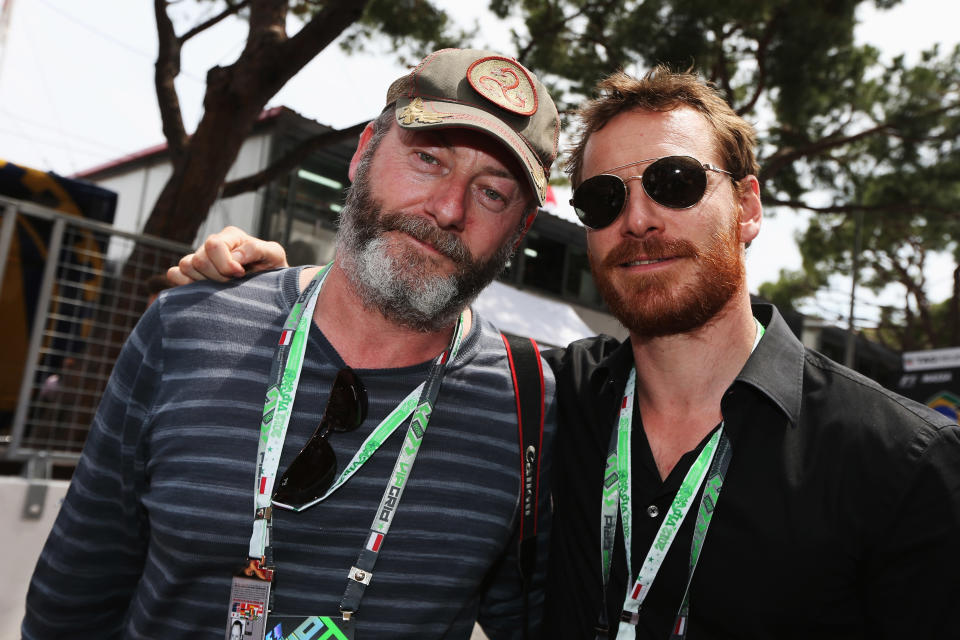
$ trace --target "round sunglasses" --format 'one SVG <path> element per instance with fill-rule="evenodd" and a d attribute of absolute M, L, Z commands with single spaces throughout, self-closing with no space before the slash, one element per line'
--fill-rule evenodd
<path fill-rule="evenodd" d="M 338 466 L 334 451 L 328 440 L 330 433 L 351 431 L 362 425 L 367 413 L 367 397 L 365 389 L 356 373 L 348 366 L 339 371 L 332 386 L 324 413 L 314 434 L 281 476 L 275 488 L 272 500 L 281 505 L 298 509 L 322 497 L 334 482 Z"/>
<path fill-rule="evenodd" d="M 593 229 L 601 229 L 613 223 L 619 216 L 626 204 L 628 191 L 626 182 L 639 178 L 644 191 L 651 200 L 663 206 L 673 209 L 688 209 L 697 204 L 705 195 L 707 184 L 707 171 L 725 174 L 735 181 L 732 173 L 688 156 L 666 156 L 628 163 L 609 170 L 611 173 L 600 174 L 587 179 L 575 189 L 570 202 L 583 225 Z M 642 174 L 622 179 L 612 172 L 628 167 L 645 163 L 651 163 Z"/>

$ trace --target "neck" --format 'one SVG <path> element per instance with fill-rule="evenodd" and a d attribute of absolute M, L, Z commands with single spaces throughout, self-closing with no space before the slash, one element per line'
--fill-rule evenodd
<path fill-rule="evenodd" d="M 702 327 L 689 333 L 650 339 L 631 333 L 631 342 L 637 374 L 636 394 L 646 434 L 662 477 L 666 477 L 683 454 L 693 449 L 722 419 L 720 404 L 724 393 L 739 373 L 750 355 L 756 333 L 748 295 L 745 289 L 740 293 L 735 294 L 721 312 Z"/>
<path fill-rule="evenodd" d="M 432 359 L 449 346 L 456 323 L 437 331 L 424 332 L 397 324 L 378 311 L 364 306 L 347 276 L 335 261 L 331 267 L 319 295 L 313 321 L 348 366 L 359 369 L 394 368 L 415 365 Z M 307 268 L 300 273 L 300 290 L 304 288 L 319 268 Z M 471 314 L 468 308 L 464 315 L 464 335 L 470 330 Z"/>

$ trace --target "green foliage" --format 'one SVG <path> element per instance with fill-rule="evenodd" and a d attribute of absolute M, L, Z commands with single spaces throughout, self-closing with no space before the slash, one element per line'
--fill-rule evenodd
<path fill-rule="evenodd" d="M 779 279 L 775 282 L 766 282 L 760 285 L 758 289 L 759 295 L 771 302 L 783 311 L 798 311 L 798 305 L 815 294 L 818 289 L 827 283 L 816 275 L 803 271 L 796 271 L 781 269 L 779 273 Z"/>
<path fill-rule="evenodd" d="M 810 178 L 805 187 L 830 192 L 838 210 L 816 216 L 799 242 L 806 272 L 820 279 L 831 273 L 850 274 L 855 227 L 850 211 L 857 206 L 864 212 L 861 261 L 861 284 L 878 293 L 892 283 L 901 286 L 906 293 L 903 308 L 882 313 L 879 323 L 890 343 L 915 348 L 949 346 L 957 341 L 956 317 L 945 315 L 928 298 L 924 269 L 932 252 L 960 253 L 956 240 L 960 233 L 960 48 L 943 57 L 934 47 L 915 67 L 907 68 L 902 59 L 894 60 L 870 86 L 870 102 L 862 111 L 873 115 L 873 121 L 886 124 L 884 132 L 832 148 L 829 153 L 804 160 Z"/>
<path fill-rule="evenodd" d="M 931 252 L 944 251 L 960 257 L 956 240 L 960 231 L 960 51 L 941 53 L 935 46 L 913 67 L 900 58 L 884 64 L 875 48 L 854 43 L 857 8 L 866 1 L 881 9 L 893 7 L 897 0 L 537 0 L 487 0 L 490 11 L 513 27 L 514 55 L 543 79 L 563 110 L 571 110 L 589 95 L 598 79 L 620 68 L 637 75 L 659 63 L 678 70 L 693 69 L 718 86 L 739 113 L 757 125 L 760 141 L 761 180 L 765 205 L 817 212 L 800 241 L 803 273 L 781 273 L 780 281 L 766 285 L 760 292 L 788 308 L 825 286 L 831 273 L 851 274 L 854 237 L 853 212 L 864 211 L 861 283 L 876 292 L 893 283 L 904 288 L 903 306 L 881 313 L 882 329 L 902 333 L 890 343 L 938 345 L 960 331 L 938 324 L 936 307 L 927 298 L 923 269 Z M 393 54 L 407 63 L 438 47 L 474 45 L 478 33 L 461 28 L 431 0 L 372 0 L 341 44 L 348 50 L 363 50 L 386 38 Z M 291 8 L 306 18 L 330 0 L 291 0 Z"/>
<path fill-rule="evenodd" d="M 462 46 L 476 36 L 474 32 L 455 27 L 448 14 L 428 0 L 372 0 L 367 6 L 363 16 L 345 35 L 340 45 L 345 51 L 365 51 L 379 36 L 386 37 L 391 47 L 402 62 L 410 64 L 420 59 L 430 52 L 442 48 Z"/>

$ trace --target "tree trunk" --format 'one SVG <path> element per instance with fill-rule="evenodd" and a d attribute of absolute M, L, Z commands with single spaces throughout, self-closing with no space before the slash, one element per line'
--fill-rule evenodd
<path fill-rule="evenodd" d="M 259 100 L 230 105 L 228 100 L 207 100 L 204 116 L 190 140 L 181 162 L 174 165 L 172 174 L 162 191 L 144 228 L 144 233 L 188 243 L 192 243 L 210 208 L 216 200 L 220 188 L 244 141 L 250 133 L 259 114 L 270 96 L 262 96 Z"/>
<path fill-rule="evenodd" d="M 180 154 L 171 154 L 173 172 L 157 200 L 143 232 L 174 240 L 191 243 L 213 204 L 240 149 L 265 105 L 289 80 L 348 27 L 361 17 L 368 0 L 342 0 L 324 3 L 323 8 L 293 37 L 286 36 L 287 0 L 252 0 L 250 4 L 249 31 L 245 48 L 235 63 L 225 68 L 215 67 L 208 72 L 203 118 Z M 177 145 L 169 140 L 172 152 Z"/>

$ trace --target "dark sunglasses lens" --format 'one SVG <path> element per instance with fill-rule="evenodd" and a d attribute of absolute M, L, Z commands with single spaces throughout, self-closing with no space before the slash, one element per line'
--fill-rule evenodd
<path fill-rule="evenodd" d="M 599 229 L 608 226 L 618 217 L 624 206 L 626 191 L 624 183 L 617 176 L 602 174 L 586 179 L 573 193 L 572 204 L 578 217 L 585 226 L 595 229 Z"/>
<path fill-rule="evenodd" d="M 367 397 L 365 389 L 355 372 L 348 367 L 339 371 L 332 387 L 322 418 L 314 434 L 276 483 L 273 498 L 277 503 L 299 507 L 318 499 L 328 490 L 335 480 L 337 468 L 336 456 L 326 437 L 331 431 L 342 432 L 355 430 L 365 420 L 367 412 Z"/>
<path fill-rule="evenodd" d="M 365 419 L 367 411 L 367 400 L 366 391 L 353 369 L 345 368 L 339 372 L 331 390 L 323 419 L 329 429 L 335 432 L 341 432 L 350 431 L 357 428 Z"/>
<path fill-rule="evenodd" d="M 328 441 L 322 438 L 313 438 L 288 467 L 275 486 L 273 501 L 296 507 L 306 504 L 322 496 L 329 488 L 335 479 L 337 464 L 334 452 Z"/>
<path fill-rule="evenodd" d="M 684 156 L 670 156 L 656 161 L 645 170 L 642 176 L 643 189 L 651 199 L 664 206 L 671 208 L 682 209 L 691 207 L 701 200 L 706 190 L 706 172 L 700 163 L 693 158 Z"/>

